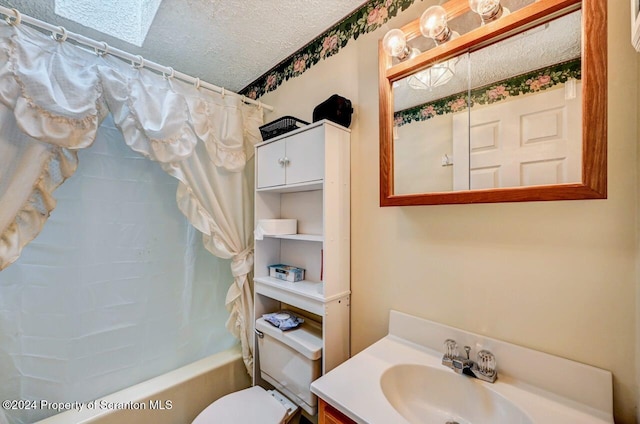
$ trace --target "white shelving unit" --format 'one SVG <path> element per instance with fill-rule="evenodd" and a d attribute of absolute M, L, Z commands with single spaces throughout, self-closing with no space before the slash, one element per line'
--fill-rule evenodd
<path fill-rule="evenodd" d="M 298 234 L 267 236 L 255 242 L 254 273 L 254 316 L 258 318 L 264 314 L 292 307 L 302 314 L 321 323 L 323 335 L 322 369 L 324 374 L 350 357 L 350 303 L 350 131 L 326 119 L 256 145 L 256 175 L 255 220 L 287 218 L 298 220 Z M 305 269 L 305 281 L 289 282 L 269 277 L 268 266 L 281 263 Z M 260 376 L 257 368 L 254 376 Z"/>

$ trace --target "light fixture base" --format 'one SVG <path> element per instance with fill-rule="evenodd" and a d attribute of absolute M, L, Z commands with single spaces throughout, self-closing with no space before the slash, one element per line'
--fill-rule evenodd
<path fill-rule="evenodd" d="M 447 26 L 445 26 L 441 32 L 433 38 L 433 39 L 437 45 L 441 44 L 446 42 L 450 40 L 452 35 L 452 33 L 451 29 Z"/>
<path fill-rule="evenodd" d="M 489 10 L 481 12 L 483 13 L 477 12 L 481 18 L 483 25 L 494 21 L 505 15 L 509 14 L 509 10 L 505 8 L 498 2 L 495 7 Z"/>

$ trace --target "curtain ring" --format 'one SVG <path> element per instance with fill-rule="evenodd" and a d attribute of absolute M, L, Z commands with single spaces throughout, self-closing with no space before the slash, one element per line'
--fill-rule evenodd
<path fill-rule="evenodd" d="M 102 42 L 103 46 L 103 48 L 104 49 L 100 50 L 96 47 L 94 47 L 94 52 L 95 50 L 96 55 L 101 56 L 101 57 L 107 54 L 108 54 L 109 47 L 107 43 L 106 42 Z"/>
<path fill-rule="evenodd" d="M 225 88 L 223 87 L 222 86 L 221 91 L 220 93 L 222 98 L 224 99 L 225 95 Z"/>
<path fill-rule="evenodd" d="M 170 74 L 167 76 L 164 71 L 163 74 L 163 78 L 166 79 L 170 79 L 174 78 L 175 74 L 175 72 L 173 68 L 172 67 L 168 67 L 169 71 L 170 69 Z"/>
<path fill-rule="evenodd" d="M 197 77 L 194 84 L 196 89 L 199 90 L 200 88 L 200 86 L 201 82 L 199 77 Z"/>
<path fill-rule="evenodd" d="M 131 62 L 131 66 L 136 69 L 139 69 L 144 68 L 144 59 L 142 56 L 138 55 L 135 57 L 137 58 L 139 63 L 136 64 L 135 61 L 132 60 Z"/>
<path fill-rule="evenodd" d="M 245 104 L 247 104 L 248 103 L 247 98 L 246 96 L 242 95 L 241 97 L 241 101 Z"/>
<path fill-rule="evenodd" d="M 15 18 L 8 15 L 6 16 L 5 20 L 8 24 L 12 26 L 16 26 L 20 24 L 21 22 L 21 14 L 17 9 L 13 8 L 10 10 L 15 14 Z"/>
<path fill-rule="evenodd" d="M 51 36 L 53 40 L 60 42 L 63 42 L 67 40 L 68 36 L 66 29 L 62 26 L 58 27 L 61 33 L 53 32 L 52 32 Z"/>

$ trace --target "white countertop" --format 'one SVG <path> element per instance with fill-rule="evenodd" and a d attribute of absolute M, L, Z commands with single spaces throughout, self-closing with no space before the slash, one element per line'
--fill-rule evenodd
<path fill-rule="evenodd" d="M 312 383 L 311 391 L 358 423 L 376 424 L 405 423 L 410 422 L 397 412 L 385 396 L 380 383 L 383 373 L 397 364 L 414 364 L 432 367 L 449 372 L 454 372 L 441 364 L 442 353 L 394 335 L 390 334 Z M 579 386 L 598 384 L 604 385 L 604 390 L 589 392 L 587 396 L 600 396 L 605 392 L 605 399 L 588 402 L 588 397 L 580 398 L 584 403 L 549 391 L 548 388 L 542 389 L 510 375 L 500 374 L 500 357 L 496 355 L 498 365 L 499 377 L 495 383 L 491 384 L 461 375 L 454 377 L 468 380 L 470 384 L 479 384 L 507 399 L 515 406 L 521 410 L 536 424 L 613 424 L 612 412 L 609 408 L 610 399 L 606 395 L 608 372 L 574 362 L 544 354 L 553 360 L 568 361 L 566 379 L 573 379 L 571 364 L 577 364 L 580 371 L 588 374 L 592 369 L 596 375 L 595 380 L 586 375 L 585 380 L 566 383 Z M 594 405 L 605 405 L 605 410 L 595 408 Z M 495 341 L 484 341 L 485 345 Z M 530 364 L 534 368 L 541 364 Z M 549 368 L 554 372 L 552 363 Z"/>

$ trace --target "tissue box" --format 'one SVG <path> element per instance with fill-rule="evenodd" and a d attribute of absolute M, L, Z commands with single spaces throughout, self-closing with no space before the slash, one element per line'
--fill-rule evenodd
<path fill-rule="evenodd" d="M 260 219 L 257 224 L 260 229 L 264 235 L 273 235 L 296 234 L 297 232 L 297 219 Z"/>
<path fill-rule="evenodd" d="M 269 265 L 269 273 L 270 277 L 286 281 L 292 282 L 296 282 L 304 279 L 304 269 L 291 266 L 283 264 L 278 264 L 274 265 Z"/>

